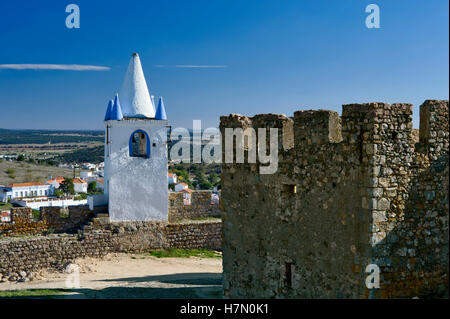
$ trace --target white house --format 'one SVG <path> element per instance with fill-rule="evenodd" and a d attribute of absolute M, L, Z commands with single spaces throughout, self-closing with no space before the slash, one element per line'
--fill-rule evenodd
<path fill-rule="evenodd" d="M 50 196 L 54 194 L 54 186 L 49 184 L 45 184 L 40 182 L 32 182 L 30 183 L 16 183 L 12 184 L 2 187 L 3 191 L 7 198 L 13 200 L 32 197 L 45 197 Z"/>
<path fill-rule="evenodd" d="M 192 195 L 193 190 L 189 189 L 190 188 L 186 188 L 179 191 L 183 193 L 183 201 L 184 205 L 191 205 L 191 201 Z"/>
<path fill-rule="evenodd" d="M 81 166 L 83 169 L 95 169 L 96 167 L 96 165 L 91 163 L 82 163 Z"/>
<path fill-rule="evenodd" d="M 168 122 L 162 98 L 160 98 L 157 111 L 150 96 L 138 54 L 133 52 L 120 92 L 109 102 L 105 117 L 105 154 L 104 183 L 105 200 L 108 204 L 110 221 L 135 221 L 168 220 L 168 186 L 167 135 Z"/>
<path fill-rule="evenodd" d="M 188 189 L 188 185 L 185 183 L 179 183 L 175 185 L 175 192 L 179 192 L 183 190 Z"/>
<path fill-rule="evenodd" d="M 64 180 L 64 177 L 58 177 L 58 176 L 54 178 L 50 178 L 46 183 L 51 185 L 55 188 L 53 189 L 59 189 L 60 185 Z"/>
<path fill-rule="evenodd" d="M 168 184 L 176 184 L 177 182 L 177 175 L 172 173 L 168 173 Z"/>
<path fill-rule="evenodd" d="M 74 187 L 74 191 L 78 193 L 87 193 L 88 186 L 88 182 L 82 179 L 78 178 L 74 178 L 73 181 Z M 64 181 L 64 177 L 56 177 L 52 179 L 51 179 L 46 182 L 48 185 L 52 185 L 55 189 L 59 189 L 60 185 Z"/>
<path fill-rule="evenodd" d="M 85 181 L 79 178 L 75 178 L 73 179 L 74 189 L 76 193 L 87 193 L 88 185 L 89 184 Z"/>
<path fill-rule="evenodd" d="M 12 197 L 12 193 L 10 189 L 5 187 L 0 187 L 0 202 L 7 202 L 9 198 L 10 200 Z"/>
<path fill-rule="evenodd" d="M 81 171 L 80 174 L 80 178 L 86 181 L 89 179 L 87 178 L 93 177 L 93 172 L 91 171 Z"/>
<path fill-rule="evenodd" d="M 99 179 L 97 180 L 96 181 L 96 186 L 98 190 L 104 190 L 104 181 L 103 179 Z"/>

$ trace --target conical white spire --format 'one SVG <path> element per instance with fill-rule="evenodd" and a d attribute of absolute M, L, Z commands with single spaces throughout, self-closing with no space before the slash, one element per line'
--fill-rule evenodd
<path fill-rule="evenodd" d="M 155 118 L 155 109 L 150 96 L 144 75 L 139 57 L 137 53 L 133 53 L 129 63 L 122 87 L 119 93 L 123 115 L 125 117 L 140 117 Z"/>

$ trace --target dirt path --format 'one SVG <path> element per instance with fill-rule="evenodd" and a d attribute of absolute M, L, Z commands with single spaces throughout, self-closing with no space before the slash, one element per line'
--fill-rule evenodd
<path fill-rule="evenodd" d="M 69 294 L 64 298 L 221 298 L 222 290 L 221 274 L 222 270 L 222 260 L 217 258 L 159 258 L 138 254 L 115 253 L 108 255 L 102 259 L 88 258 L 78 259 L 74 262 L 79 265 L 80 273 L 80 287 L 68 289 Z M 6 282 L 0 283 L 0 290 L 47 289 L 65 289 L 67 279 L 69 275 L 64 273 L 46 271 L 42 273 L 44 279 L 24 282 Z"/>

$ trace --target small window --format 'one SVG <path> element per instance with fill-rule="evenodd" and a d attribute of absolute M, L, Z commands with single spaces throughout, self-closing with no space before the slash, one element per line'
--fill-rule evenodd
<path fill-rule="evenodd" d="M 294 196 L 297 192 L 297 190 L 296 185 L 284 184 L 282 185 L 281 186 L 281 197 L 284 198 L 288 198 Z"/>
<path fill-rule="evenodd" d="M 136 130 L 138 131 L 133 132 L 130 138 L 129 146 L 130 152 L 130 156 L 133 157 L 149 157 L 150 155 L 150 145 L 149 138 L 146 132 L 145 132 L 141 130 Z"/>
<path fill-rule="evenodd" d="M 286 288 L 292 288 L 292 263 L 290 262 L 286 262 L 285 265 L 285 284 Z"/>

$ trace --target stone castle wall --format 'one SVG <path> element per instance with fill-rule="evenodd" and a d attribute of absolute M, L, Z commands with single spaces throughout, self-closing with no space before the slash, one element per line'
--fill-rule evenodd
<path fill-rule="evenodd" d="M 22 207 L 12 208 L 10 212 L 11 222 L 0 223 L 0 236 L 35 235 L 39 235 L 50 232 L 75 232 L 81 225 L 89 220 L 94 214 L 85 206 L 70 206 L 64 209 L 60 207 L 42 207 L 40 210 L 40 218 L 37 220 L 32 217 L 32 209 L 28 207 Z"/>
<path fill-rule="evenodd" d="M 190 249 L 208 249 L 221 250 L 221 222 L 209 221 L 174 224 L 164 222 L 128 222 L 110 223 L 103 227 L 102 231 L 85 233 L 81 235 L 57 234 L 46 236 L 34 236 L 30 238 L 8 238 L 0 239 L 0 275 L 7 278 L 17 276 L 16 274 L 24 271 L 30 272 L 50 267 L 82 257 L 101 257 L 112 252 L 143 252 L 155 249 L 177 248 Z"/>
<path fill-rule="evenodd" d="M 185 219 L 192 219 L 204 217 L 221 217 L 221 211 L 219 205 L 211 202 L 212 191 L 193 191 L 191 194 L 191 205 L 184 205 L 183 197 L 183 193 L 179 192 L 175 192 L 169 193 L 169 221 L 175 221 Z"/>
<path fill-rule="evenodd" d="M 42 207 L 40 210 L 40 218 L 37 220 L 32 217 L 32 209 L 28 207 L 19 207 L 11 209 L 11 222 L 0 223 L 0 236 L 35 235 L 39 235 L 47 233 L 58 233 L 75 232 L 88 222 L 94 216 L 94 212 L 89 210 L 88 206 L 70 206 L 66 208 L 58 207 Z M 211 191 L 193 191 L 191 194 L 191 205 L 185 205 L 183 201 L 183 193 L 179 192 L 173 193 L 169 193 L 169 222 L 176 222 L 182 220 L 186 220 L 207 217 L 221 217 L 221 211 L 218 204 L 211 204 Z"/>
<path fill-rule="evenodd" d="M 28 207 L 11 209 L 11 222 L 0 224 L 0 276 L 16 278 L 18 273 L 34 271 L 43 268 L 49 267 L 81 257 L 101 257 L 111 252 L 143 252 L 153 249 L 177 248 L 184 249 L 206 249 L 221 250 L 222 236 L 222 226 L 221 221 L 189 221 L 190 218 L 205 217 L 219 217 L 218 205 L 211 205 L 211 192 L 194 191 L 192 195 L 191 205 L 183 205 L 183 193 L 172 193 L 170 199 L 175 201 L 175 205 L 169 208 L 169 221 L 115 222 L 110 222 L 108 217 L 95 218 L 94 213 L 86 206 L 71 206 L 64 209 L 60 207 L 45 207 L 40 210 L 41 215 L 39 220 L 35 220 L 32 215 L 32 209 Z M 22 236 L 32 236 L 27 239 Z"/>
<path fill-rule="evenodd" d="M 222 163 L 221 207 L 225 207 L 223 245 L 224 293 L 226 297 L 365 298 L 369 297 L 388 298 L 437 293 L 448 288 L 448 101 L 429 101 L 421 106 L 420 142 L 414 145 L 412 133 L 412 105 L 379 103 L 344 105 L 341 118 L 335 111 L 297 111 L 292 118 L 274 114 L 257 115 L 252 118 L 234 114 L 221 118 L 221 129 L 223 138 L 225 128 L 278 128 L 278 171 L 274 174 L 259 174 L 260 163 Z M 366 267 L 375 263 L 381 270 L 380 289 L 368 290 L 365 285 Z M 225 140 L 222 145 L 225 154 Z"/>

